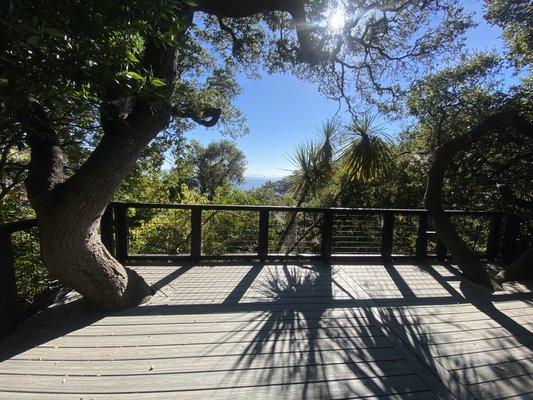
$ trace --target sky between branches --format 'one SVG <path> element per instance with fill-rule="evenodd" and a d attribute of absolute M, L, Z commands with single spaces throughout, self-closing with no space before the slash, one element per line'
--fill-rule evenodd
<path fill-rule="evenodd" d="M 338 111 L 338 103 L 323 96 L 314 85 L 304 82 L 288 74 L 265 75 L 259 80 L 248 79 L 245 75 L 239 75 L 238 80 L 243 90 L 236 103 L 246 117 L 250 133 L 235 140 L 237 145 L 244 153 L 248 160 L 246 176 L 275 178 L 287 175 L 294 169 L 287 157 L 293 147 L 300 143 L 313 138 L 316 132 L 316 128 Z M 465 0 L 463 4 L 465 11 L 474 13 L 474 19 L 479 25 L 467 33 L 467 47 L 472 51 L 495 50 L 502 55 L 504 48 L 501 29 L 488 24 L 483 18 L 484 8 L 484 0 Z M 223 138 L 216 127 L 208 129 L 199 126 L 185 136 L 198 140 L 204 144 Z M 388 136 L 395 137 L 402 128 L 402 121 L 379 121 Z M 505 71 L 505 83 L 510 84 L 514 81 L 511 71 Z M 348 120 L 349 116 L 341 110 L 337 115 L 344 120 Z"/>

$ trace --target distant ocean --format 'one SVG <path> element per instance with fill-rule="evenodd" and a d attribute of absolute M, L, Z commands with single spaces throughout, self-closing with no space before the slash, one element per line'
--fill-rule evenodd
<path fill-rule="evenodd" d="M 254 189 L 259 187 L 268 181 L 274 181 L 274 182 L 280 179 L 282 179 L 278 177 L 245 177 L 243 183 L 237 186 L 240 188 L 246 190 Z"/>

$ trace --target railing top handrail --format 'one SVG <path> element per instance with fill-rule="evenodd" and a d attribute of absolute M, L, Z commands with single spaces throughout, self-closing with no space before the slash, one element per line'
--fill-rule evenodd
<path fill-rule="evenodd" d="M 121 206 L 131 208 L 151 208 L 174 209 L 194 209 L 196 208 L 208 210 L 235 211 L 254 211 L 258 212 L 262 210 L 275 211 L 298 212 L 311 212 L 322 213 L 328 211 L 333 211 L 337 213 L 370 214 L 385 213 L 408 214 L 416 214 L 416 215 L 428 213 L 427 209 L 405 209 L 383 208 L 352 208 L 330 207 L 303 207 L 281 206 L 259 205 L 235 205 L 213 204 L 192 204 L 170 203 L 111 202 L 110 205 L 115 206 Z M 8 223 L 0 224 L 0 233 L 9 233 L 31 229 L 37 226 L 37 219 L 25 219 Z M 532 216 L 525 214 L 517 214 L 500 211 L 455 210 L 446 210 L 445 213 L 464 215 L 504 215 L 513 214 L 519 218 L 528 220 L 533 218 Z"/>
<path fill-rule="evenodd" d="M 0 232 L 6 233 L 10 233 L 18 231 L 21 231 L 33 228 L 37 226 L 37 219 L 23 219 L 25 220 L 21 220 L 8 223 L 0 224 Z"/>
<path fill-rule="evenodd" d="M 150 208 L 173 209 L 192 209 L 196 208 L 208 210 L 247 211 L 259 211 L 263 210 L 274 211 L 303 212 L 313 212 L 322 213 L 328 211 L 333 211 L 339 213 L 372 214 L 377 213 L 419 214 L 429 213 L 427 209 L 406 209 L 384 208 L 352 208 L 330 207 L 304 207 L 282 206 L 260 205 L 235 205 L 213 204 L 193 204 L 171 203 L 148 203 L 126 202 L 113 202 L 112 205 L 117 205 L 129 208 Z M 494 211 L 457 210 L 446 210 L 445 212 L 452 214 L 471 215 L 502 215 L 506 212 Z"/>

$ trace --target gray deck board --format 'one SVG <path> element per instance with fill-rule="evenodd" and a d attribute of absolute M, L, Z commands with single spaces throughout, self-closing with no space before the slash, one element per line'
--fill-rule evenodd
<path fill-rule="evenodd" d="M 533 295 L 526 285 L 507 285 L 505 291 L 493 294 L 461 279 L 454 270 L 444 265 L 384 264 L 375 263 L 355 265 L 236 265 L 173 267 L 148 266 L 135 268 L 158 291 L 149 302 L 133 309 L 106 314 L 93 311 L 74 293 L 66 301 L 29 320 L 15 333 L 1 342 L 0 399 L 231 399 L 358 399 L 375 400 L 482 399 L 533 398 Z"/>

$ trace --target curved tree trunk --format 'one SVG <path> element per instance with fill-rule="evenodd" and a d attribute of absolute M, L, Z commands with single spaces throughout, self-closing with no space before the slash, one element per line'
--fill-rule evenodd
<path fill-rule="evenodd" d="M 168 126 L 171 115 L 171 107 L 162 107 L 156 111 L 142 98 L 136 99 L 128 116 L 124 119 L 113 105 L 101 105 L 101 121 L 104 135 L 91 155 L 75 174 L 67 178 L 64 174 L 64 165 L 58 136 L 47 117 L 47 112 L 38 101 L 30 97 L 25 105 L 19 112 L 19 117 L 28 134 L 31 156 L 26 186 L 29 199 L 36 213 L 40 231 L 42 259 L 46 268 L 65 285 L 76 290 L 96 306 L 102 309 L 120 309 L 136 305 L 151 295 L 151 289 L 137 273 L 123 266 L 110 254 L 102 243 L 97 230 L 103 212 L 118 187 L 148 144 L 159 132 Z M 176 74 L 176 49 L 171 47 L 162 48 L 148 43 L 146 51 L 146 56 L 151 68 L 157 76 L 162 76 L 170 87 Z"/>
<path fill-rule="evenodd" d="M 151 296 L 152 290 L 136 272 L 123 266 L 110 254 L 102 243 L 97 229 L 99 220 L 95 220 L 77 212 L 75 209 L 69 210 L 62 209 L 39 218 L 42 259 L 48 270 L 65 285 L 78 291 L 96 307 L 109 310 L 126 308 L 139 304 Z"/>
<path fill-rule="evenodd" d="M 433 163 L 429 171 L 425 199 L 425 206 L 433 217 L 437 233 L 440 239 L 452 254 L 459 267 L 466 278 L 490 288 L 499 288 L 498 284 L 488 276 L 485 266 L 477 256 L 465 243 L 459 236 L 444 211 L 442 202 L 444 178 L 447 169 L 450 163 L 459 152 L 471 146 L 483 136 L 491 133 L 494 129 L 511 127 L 515 129 L 530 130 L 531 126 L 519 114 L 509 111 L 498 113 L 490 117 L 464 134 L 438 147 L 436 151 Z"/>
<path fill-rule="evenodd" d="M 51 136 L 30 135 L 31 151 L 31 160 L 26 186 L 29 199 L 36 213 L 40 232 L 41 255 L 46 268 L 65 285 L 76 290 L 97 307 L 103 309 L 121 309 L 139 304 L 151 295 L 151 289 L 137 273 L 121 265 L 107 250 L 101 241 L 98 228 L 101 217 L 116 189 L 133 165 L 153 134 L 135 138 L 131 133 L 129 137 L 117 133 L 110 139 L 105 136 L 83 167 L 74 175 L 67 180 L 63 173 L 63 162 L 60 148 Z"/>
<path fill-rule="evenodd" d="M 137 273 L 124 267 L 110 254 L 102 243 L 98 231 L 100 219 L 115 191 L 148 143 L 168 120 L 168 114 L 162 114 L 157 121 L 152 121 L 151 129 L 141 126 L 129 131 L 108 130 L 95 150 L 79 171 L 67 180 L 63 171 L 64 164 L 58 138 L 46 117 L 45 110 L 35 101 L 30 100 L 28 108 L 29 114 L 25 120 L 28 127 L 31 158 L 26 186 L 29 200 L 35 210 L 40 231 L 41 253 L 45 267 L 65 285 L 78 291 L 94 305 L 102 309 L 119 309 L 137 305 L 152 294 L 151 289 Z"/>

